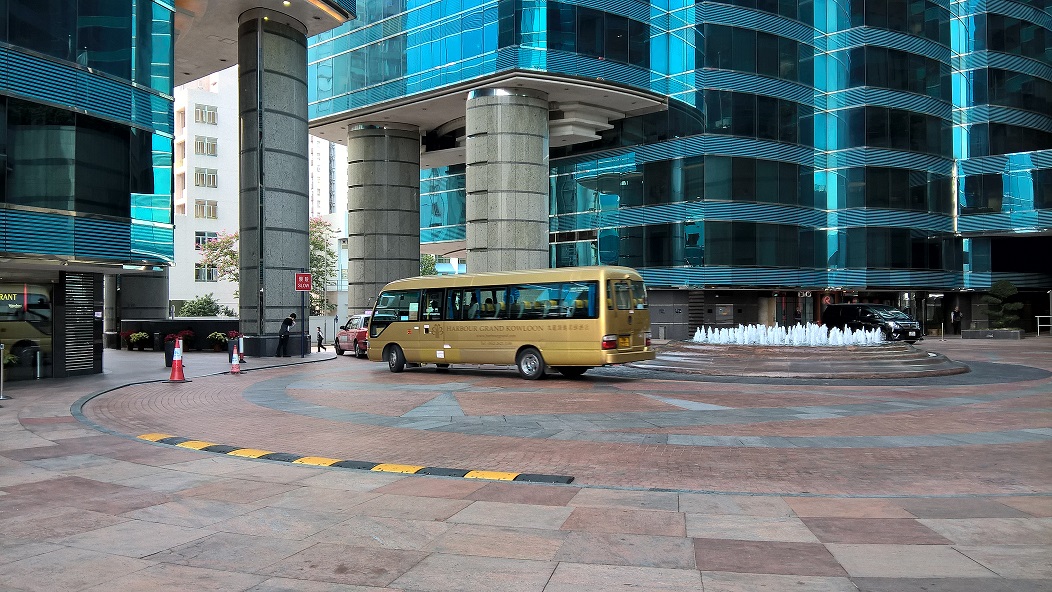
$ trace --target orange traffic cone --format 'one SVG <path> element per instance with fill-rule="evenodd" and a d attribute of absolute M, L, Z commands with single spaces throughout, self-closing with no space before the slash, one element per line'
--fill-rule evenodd
<path fill-rule="evenodd" d="M 230 374 L 241 374 L 240 365 L 240 359 L 239 352 L 237 344 L 234 343 L 231 358 L 231 367 Z"/>
<path fill-rule="evenodd" d="M 191 382 L 187 379 L 183 375 L 182 350 L 182 338 L 176 338 L 173 354 L 173 361 L 171 374 L 169 379 L 164 382 L 171 383 Z"/>

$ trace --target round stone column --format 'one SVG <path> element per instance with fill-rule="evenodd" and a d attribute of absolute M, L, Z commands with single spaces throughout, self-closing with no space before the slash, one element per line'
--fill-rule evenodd
<path fill-rule="evenodd" d="M 298 21 L 282 13 L 258 8 L 244 12 L 240 17 L 238 35 L 241 134 L 240 175 L 240 266 L 239 309 L 241 329 L 248 337 L 245 350 L 252 355 L 273 355 L 281 322 L 292 311 L 301 317 L 301 294 L 295 290 L 295 273 L 309 270 L 309 184 L 306 65 L 306 28 Z M 289 344 L 289 354 L 300 354 L 301 340 L 293 337 Z M 302 328 L 306 319 L 300 318 L 295 331 Z"/>
<path fill-rule="evenodd" d="M 466 108 L 466 242 L 468 253 L 468 272 L 500 271 L 549 267 L 549 166 L 548 99 L 546 93 L 530 89 L 489 88 L 470 91 Z"/>
<path fill-rule="evenodd" d="M 385 284 L 396 279 L 418 276 L 420 271 L 420 134 L 416 126 L 385 123 L 363 123 L 349 126 L 348 137 L 348 314 L 357 314 L 372 307 L 379 292 Z"/>

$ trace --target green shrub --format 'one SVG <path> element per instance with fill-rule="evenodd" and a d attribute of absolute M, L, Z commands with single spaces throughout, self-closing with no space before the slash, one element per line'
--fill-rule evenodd
<path fill-rule="evenodd" d="M 220 316 L 222 309 L 219 303 L 215 298 L 213 292 L 185 302 L 181 308 L 179 314 L 180 316 L 195 317 L 203 317 Z"/>
<path fill-rule="evenodd" d="M 1018 328 L 1019 316 L 1017 312 L 1023 308 L 1024 304 L 1020 302 L 1009 302 L 1008 299 L 1018 293 L 1018 289 L 1009 280 L 1000 280 L 992 285 L 989 294 L 981 296 L 980 302 L 988 306 L 988 316 L 992 328 Z"/>

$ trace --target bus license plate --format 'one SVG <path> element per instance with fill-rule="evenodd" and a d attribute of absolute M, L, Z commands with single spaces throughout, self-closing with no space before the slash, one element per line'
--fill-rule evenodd
<path fill-rule="evenodd" d="M 618 340 L 618 344 L 619 348 L 630 348 L 630 337 L 625 336 L 621 336 Z"/>

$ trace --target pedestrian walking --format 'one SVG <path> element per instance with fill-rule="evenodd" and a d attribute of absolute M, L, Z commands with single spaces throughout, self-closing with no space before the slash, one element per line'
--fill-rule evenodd
<path fill-rule="evenodd" d="M 955 335 L 959 335 L 961 331 L 962 317 L 963 316 L 958 305 L 951 313 L 951 323 L 954 336 Z"/>
<path fill-rule="evenodd" d="M 317 352 L 321 352 L 323 350 L 327 351 L 327 347 L 323 344 L 324 338 L 320 325 L 316 329 L 317 347 Z"/>

